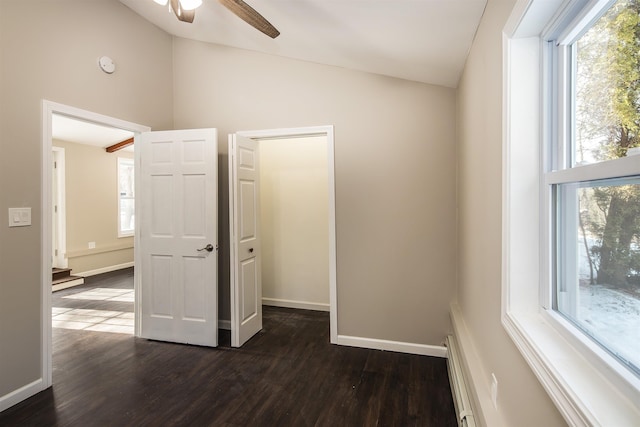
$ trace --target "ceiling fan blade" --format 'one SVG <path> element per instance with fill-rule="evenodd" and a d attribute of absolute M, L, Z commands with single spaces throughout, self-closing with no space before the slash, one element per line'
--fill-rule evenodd
<path fill-rule="evenodd" d="M 236 15 L 247 23 L 268 36 L 275 39 L 281 33 L 259 13 L 248 4 L 242 0 L 219 0 L 219 2 Z"/>
<path fill-rule="evenodd" d="M 191 10 L 183 10 L 180 5 L 179 0 L 170 0 L 171 8 L 178 19 L 183 22 L 192 23 L 194 19 L 195 15 L 195 9 Z"/>

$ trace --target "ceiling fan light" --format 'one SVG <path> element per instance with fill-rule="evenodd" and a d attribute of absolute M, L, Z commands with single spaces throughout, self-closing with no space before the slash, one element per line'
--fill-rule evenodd
<path fill-rule="evenodd" d="M 153 0 L 154 2 L 163 6 L 165 6 L 167 4 L 168 0 Z"/>
<path fill-rule="evenodd" d="M 197 8 L 202 5 L 202 0 L 180 0 L 180 3 L 181 9 L 186 10 L 192 10 Z"/>

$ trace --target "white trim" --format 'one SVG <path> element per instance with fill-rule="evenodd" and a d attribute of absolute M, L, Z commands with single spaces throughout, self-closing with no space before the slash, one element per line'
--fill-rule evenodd
<path fill-rule="evenodd" d="M 302 309 L 309 310 L 330 312 L 330 304 L 324 303 L 309 302 L 303 301 L 298 301 L 283 299 L 272 298 L 262 297 L 262 303 L 263 305 L 297 309 Z"/>
<path fill-rule="evenodd" d="M 297 128 L 290 128 L 250 131 L 241 131 L 236 133 L 243 136 L 254 139 L 269 139 L 293 137 L 316 136 L 322 135 L 326 136 L 327 141 L 328 159 L 328 193 L 329 257 L 329 286 L 330 300 L 329 304 L 330 318 L 330 343 L 338 344 L 337 288 L 337 261 L 336 243 L 335 196 L 335 155 L 334 128 L 331 124 L 326 126 L 320 126 Z"/>
<path fill-rule="evenodd" d="M 470 392 L 472 411 L 474 418 L 480 425 L 501 427 L 507 425 L 500 413 L 493 404 L 488 380 L 490 377 L 485 371 L 473 342 L 471 335 L 468 330 L 460 308 L 457 304 L 453 303 L 451 306 L 450 315 L 452 323 L 454 339 L 457 343 L 463 371 L 468 388 Z"/>
<path fill-rule="evenodd" d="M 73 280 L 66 281 L 59 284 L 55 285 L 52 286 L 52 292 L 67 289 L 72 287 L 79 286 L 84 284 L 84 280 L 83 276 Z"/>
<path fill-rule="evenodd" d="M 41 204 L 43 213 L 40 220 L 41 256 L 41 335 L 42 339 L 41 356 L 41 380 L 38 384 L 41 391 L 52 385 L 52 327 L 51 308 L 52 278 L 51 274 L 52 236 L 52 220 L 51 216 L 52 202 L 51 174 L 52 158 L 52 114 L 58 114 L 63 115 L 81 120 L 118 128 L 137 133 L 149 131 L 149 127 L 62 104 L 42 99 L 41 118 L 42 127 L 41 131 L 42 139 L 41 162 Z M 135 311 L 137 316 L 140 307 L 136 306 Z M 137 329 L 140 321 L 136 321 Z M 139 298 L 135 297 L 138 305 Z M 134 288 L 138 287 L 134 282 Z"/>
<path fill-rule="evenodd" d="M 41 333 L 42 340 L 41 350 L 41 382 L 39 382 L 40 391 L 50 387 L 52 383 L 52 317 L 51 313 L 52 273 L 52 221 L 51 217 L 52 197 L 51 179 L 52 175 L 52 115 L 54 111 L 54 105 L 47 101 L 43 101 L 41 114 L 42 124 L 42 149 L 41 168 L 42 172 L 41 179 L 41 219 L 40 223 L 41 231 Z"/>
<path fill-rule="evenodd" d="M 546 321 L 542 315 L 528 315 L 521 313 L 511 313 L 502 318 L 503 326 L 562 415 L 569 424 L 579 426 L 604 425 L 627 426 L 638 425 L 640 418 L 640 412 L 634 405 L 634 396 L 622 393 L 611 379 L 611 375 L 600 375 L 605 373 L 610 374 L 606 369 L 598 369 L 589 357 L 567 341 L 563 335 Z"/>
<path fill-rule="evenodd" d="M 606 10 L 618 0 L 591 0 L 587 6 L 581 9 L 577 16 L 568 24 L 566 29 L 557 37 L 557 44 L 569 44 L 574 42 L 586 32 L 606 11 Z"/>
<path fill-rule="evenodd" d="M 131 267 L 134 267 L 134 261 L 110 266 L 109 266 L 83 272 L 74 273 L 74 275 L 86 277 L 92 276 L 119 270 Z"/>
<path fill-rule="evenodd" d="M 43 385 L 43 380 L 44 379 L 40 378 L 28 384 L 5 395 L 0 397 L 0 412 L 1 412 L 22 401 L 38 393 L 46 388 Z"/>
<path fill-rule="evenodd" d="M 338 335 L 335 344 L 347 346 L 371 349 L 389 351 L 412 354 L 430 356 L 443 358 L 447 358 L 447 351 L 446 347 L 412 343 L 393 341 L 371 338 L 358 337 L 342 335 Z"/>

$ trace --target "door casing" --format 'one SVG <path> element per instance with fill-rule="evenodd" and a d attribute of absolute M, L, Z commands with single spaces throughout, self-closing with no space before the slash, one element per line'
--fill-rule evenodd
<path fill-rule="evenodd" d="M 130 131 L 136 134 L 151 131 L 150 127 L 134 123 L 51 101 L 42 100 L 42 124 L 41 133 L 42 137 L 41 168 L 42 172 L 41 179 L 41 205 L 42 213 L 40 222 L 41 238 L 41 298 L 42 302 L 41 323 L 42 350 L 41 355 L 41 377 L 40 389 L 44 390 L 52 385 L 52 325 L 51 302 L 52 236 L 52 170 L 53 148 L 52 141 L 52 114 L 57 114 L 84 121 Z M 139 336 L 139 319 L 135 319 L 136 328 L 135 335 Z M 137 232 L 133 242 L 137 246 L 139 237 Z M 134 282 L 134 287 L 138 293 L 139 286 Z M 139 316 L 139 311 L 136 307 L 136 317 Z M 140 300 L 136 295 L 136 301 Z"/>
<path fill-rule="evenodd" d="M 258 141 L 262 140 L 275 139 L 297 138 L 315 136 L 325 136 L 327 143 L 328 201 L 329 251 L 329 281 L 330 327 L 330 341 L 333 345 L 338 343 L 337 289 L 337 282 L 336 263 L 337 256 L 336 252 L 335 189 L 335 160 L 334 137 L 334 127 L 331 125 L 322 126 L 274 129 L 251 131 L 240 131 L 234 133 Z"/>

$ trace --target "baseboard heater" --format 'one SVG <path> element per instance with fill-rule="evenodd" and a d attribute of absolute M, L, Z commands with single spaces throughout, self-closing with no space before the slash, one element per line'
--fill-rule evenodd
<path fill-rule="evenodd" d="M 466 382 L 463 373 L 461 356 L 455 340 L 453 336 L 449 335 L 446 339 L 446 344 L 448 352 L 447 364 L 450 384 L 456 412 L 459 427 L 475 427 L 476 425 L 473 414 Z"/>

